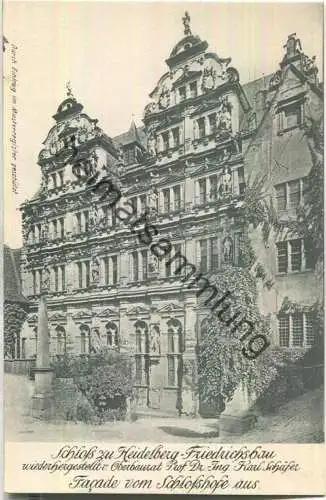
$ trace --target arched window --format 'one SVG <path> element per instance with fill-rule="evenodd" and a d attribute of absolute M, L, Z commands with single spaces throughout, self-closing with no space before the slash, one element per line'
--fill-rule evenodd
<path fill-rule="evenodd" d="M 149 377 L 148 372 L 148 366 L 147 357 L 149 349 L 148 327 L 145 321 L 139 320 L 134 324 L 135 332 L 136 347 L 135 362 L 135 383 L 139 385 L 148 385 L 148 381 Z"/>
<path fill-rule="evenodd" d="M 114 322 L 110 322 L 106 324 L 105 329 L 106 327 L 107 346 L 112 347 L 118 347 L 119 345 L 119 338 L 118 327 Z"/>
<path fill-rule="evenodd" d="M 80 326 L 81 349 L 80 350 L 81 354 L 88 354 L 90 351 L 90 329 L 88 325 L 84 324 Z"/>
<path fill-rule="evenodd" d="M 55 330 L 56 338 L 56 353 L 57 355 L 61 355 L 65 354 L 66 350 L 66 334 L 65 329 L 61 326 L 57 326 Z"/>
<path fill-rule="evenodd" d="M 176 387 L 178 384 L 178 375 L 179 367 L 181 356 L 181 352 L 183 351 L 182 330 L 182 325 L 180 321 L 176 319 L 170 319 L 167 323 L 168 328 L 167 332 L 168 338 L 167 369 L 168 367 L 168 386 L 172 387 Z"/>

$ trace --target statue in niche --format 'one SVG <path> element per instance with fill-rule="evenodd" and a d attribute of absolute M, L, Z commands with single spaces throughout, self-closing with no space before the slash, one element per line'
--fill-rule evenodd
<path fill-rule="evenodd" d="M 147 146 L 148 144 L 148 151 L 151 156 L 156 156 L 156 152 L 157 142 L 155 136 L 152 134 L 151 133 L 148 139 Z"/>
<path fill-rule="evenodd" d="M 97 284 L 99 281 L 99 269 L 100 265 L 99 260 L 97 256 L 94 256 L 92 259 L 92 278 L 93 284 Z"/>
<path fill-rule="evenodd" d="M 164 87 L 159 98 L 159 105 L 160 109 L 164 109 L 168 107 L 170 102 L 170 93 L 168 89 L 169 88 Z"/>
<path fill-rule="evenodd" d="M 225 263 L 229 263 L 233 261 L 233 242 L 231 238 L 230 237 L 226 237 L 224 240 L 223 245 L 223 259 Z"/>
<path fill-rule="evenodd" d="M 48 240 L 49 232 L 49 223 L 47 218 L 45 218 L 44 221 L 43 225 L 42 223 L 41 236 L 42 240 Z"/>
<path fill-rule="evenodd" d="M 151 212 L 157 213 L 158 209 L 158 193 L 156 188 L 154 187 L 153 186 L 149 195 L 149 207 Z"/>
<path fill-rule="evenodd" d="M 228 98 L 224 99 L 223 99 L 220 113 L 219 114 L 219 128 L 225 131 L 231 132 L 232 128 L 231 109 L 230 110 L 231 107 L 227 99 Z"/>
<path fill-rule="evenodd" d="M 214 88 L 216 80 L 216 71 L 212 68 L 214 67 L 206 67 L 203 72 L 202 83 L 202 89 L 206 91 L 211 90 Z"/>
<path fill-rule="evenodd" d="M 46 264 L 42 271 L 41 280 L 41 292 L 44 293 L 48 292 L 50 285 L 50 271 L 48 266 Z"/>
<path fill-rule="evenodd" d="M 160 353 L 160 330 L 158 325 L 151 325 L 150 334 L 150 353 L 155 355 L 159 355 Z"/>
<path fill-rule="evenodd" d="M 221 197 L 226 196 L 232 192 L 232 177 L 231 173 L 230 168 L 226 166 L 220 178 L 219 190 L 219 194 Z"/>
<path fill-rule="evenodd" d="M 153 274 L 154 274 L 158 273 L 159 269 L 159 264 L 158 259 L 155 255 L 151 254 L 149 261 L 149 272 Z"/>
<path fill-rule="evenodd" d="M 89 225 L 90 229 L 94 231 L 95 230 L 98 228 L 99 215 L 97 206 L 95 205 L 97 204 L 93 204 L 91 207 L 89 215 Z"/>
<path fill-rule="evenodd" d="M 95 327 L 91 329 L 91 343 L 92 351 L 96 353 L 97 352 L 99 352 L 102 348 L 103 347 L 101 339 L 100 332 L 99 328 Z"/>

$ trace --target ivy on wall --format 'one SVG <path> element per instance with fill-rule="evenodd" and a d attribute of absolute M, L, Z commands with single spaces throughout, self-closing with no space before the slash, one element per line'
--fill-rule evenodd
<path fill-rule="evenodd" d="M 27 316 L 27 307 L 17 303 L 6 302 L 4 305 L 4 357 L 8 359 L 13 357 L 15 353 L 15 339 L 20 336 L 20 333 L 24 322 Z"/>

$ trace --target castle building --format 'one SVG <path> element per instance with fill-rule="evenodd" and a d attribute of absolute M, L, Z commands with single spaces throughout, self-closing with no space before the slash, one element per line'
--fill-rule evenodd
<path fill-rule="evenodd" d="M 202 273 L 217 272 L 226 264 L 239 265 L 243 224 L 241 206 L 248 176 L 262 170 L 268 173 L 266 188 L 285 217 L 303 201 L 305 180 L 312 163 L 303 128 L 308 113 L 321 114 L 322 95 L 314 62 L 304 54 L 294 34 L 288 38 L 280 68 L 273 74 L 242 85 L 238 71 L 231 66 L 231 59 L 209 52 L 207 42 L 192 34 L 188 14 L 184 18 L 184 36 L 166 59 L 167 71 L 159 80 L 144 111 L 143 127 L 137 128 L 133 122 L 126 133 L 111 139 L 100 127 L 97 120 L 88 116 L 69 88 L 67 97 L 58 108 L 38 159 L 42 174 L 42 184 L 34 197 L 21 206 L 24 238 L 21 265 L 24 296 L 28 298 L 30 311 L 20 335 L 26 357 L 34 357 L 36 352 L 38 299 L 44 276 L 49 280 L 48 305 L 52 355 L 60 355 L 67 352 L 83 356 L 104 345 L 128 353 L 133 361 L 136 399 L 138 408 L 175 413 L 190 414 L 199 412 L 196 390 L 196 345 L 207 310 L 201 306 L 196 289 L 184 286 L 182 275 L 175 273 L 181 261 L 155 258 L 145 241 L 140 241 L 122 219 L 119 209 L 126 202 L 140 218 L 146 209 L 151 224 L 157 228 L 157 234 L 150 234 L 153 244 L 163 238 L 170 242 L 174 254 L 183 256 Z M 316 301 L 315 278 L 302 240 L 273 241 L 267 250 L 261 248 L 270 286 L 262 287 L 260 299 L 262 311 L 271 314 L 275 345 L 302 347 L 312 345 L 314 341 L 308 308 Z M 302 313 L 278 315 L 285 297 L 303 304 Z M 121 198 L 116 204 L 106 196 L 105 183 L 108 178 L 121 191 Z M 87 181 L 93 176 L 101 189 Z"/>

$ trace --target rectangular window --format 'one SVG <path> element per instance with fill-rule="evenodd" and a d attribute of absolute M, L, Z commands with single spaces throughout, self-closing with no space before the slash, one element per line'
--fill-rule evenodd
<path fill-rule="evenodd" d="M 302 267 L 302 243 L 300 239 L 296 240 L 294 240 L 290 241 L 291 251 L 291 270 L 294 271 L 300 271 Z"/>
<path fill-rule="evenodd" d="M 168 355 L 167 360 L 168 358 L 168 386 L 173 387 L 176 385 L 176 371 L 175 367 L 176 363 L 176 357 L 173 355 Z"/>
<path fill-rule="evenodd" d="M 87 261 L 83 264 L 85 264 L 85 286 L 87 289 L 90 285 L 90 263 L 91 262 Z"/>
<path fill-rule="evenodd" d="M 143 371 L 142 368 L 142 364 L 143 356 L 141 355 L 136 355 L 135 358 L 135 382 L 137 385 L 141 385 L 142 383 L 142 375 Z"/>
<path fill-rule="evenodd" d="M 190 85 L 190 94 L 191 98 L 193 98 L 197 97 L 197 82 L 191 82 Z"/>
<path fill-rule="evenodd" d="M 200 205 L 201 205 L 205 204 L 207 200 L 206 183 L 206 179 L 202 179 L 200 180 L 199 181 L 199 201 Z"/>
<path fill-rule="evenodd" d="M 173 143 L 174 147 L 179 147 L 180 143 L 180 132 L 179 127 L 177 127 L 172 129 L 173 141 Z"/>
<path fill-rule="evenodd" d="M 200 270 L 202 273 L 206 273 L 207 271 L 207 263 L 208 265 L 207 258 L 207 240 L 201 240 L 200 243 Z"/>
<path fill-rule="evenodd" d="M 165 189 L 164 191 L 163 189 L 163 194 L 164 208 L 164 212 L 167 213 L 170 211 L 170 189 Z"/>
<path fill-rule="evenodd" d="M 33 293 L 34 295 L 37 294 L 37 285 L 36 276 L 36 272 L 34 269 L 32 272 L 33 288 Z"/>
<path fill-rule="evenodd" d="M 117 284 L 118 276 L 118 269 L 117 260 L 117 256 L 113 256 L 111 257 L 112 267 L 112 276 L 113 284 Z"/>
<path fill-rule="evenodd" d="M 84 231 L 87 232 L 88 232 L 89 228 L 89 213 L 88 211 L 84 211 L 84 224 L 85 222 Z"/>
<path fill-rule="evenodd" d="M 217 177 L 215 174 L 214 176 L 210 176 L 210 200 L 212 201 L 216 201 L 217 199 L 217 188 L 218 190 L 217 181 Z"/>
<path fill-rule="evenodd" d="M 137 282 L 139 279 L 139 267 L 138 256 L 138 252 L 133 252 L 132 255 L 133 273 L 133 281 Z"/>
<path fill-rule="evenodd" d="M 64 291 L 66 290 L 66 282 L 65 271 L 65 267 L 63 264 L 61 267 L 61 279 L 62 281 L 61 286 L 61 290 Z"/>
<path fill-rule="evenodd" d="M 292 317 L 292 345 L 295 347 L 302 347 L 303 345 L 303 317 L 302 313 L 300 314 L 293 314 Z"/>
<path fill-rule="evenodd" d="M 298 207 L 300 203 L 300 180 L 296 180 L 288 183 L 289 195 L 289 207 L 290 209 L 294 209 Z"/>
<path fill-rule="evenodd" d="M 56 265 L 54 268 L 54 290 L 57 292 L 59 288 L 58 273 L 58 268 Z"/>
<path fill-rule="evenodd" d="M 186 88 L 184 87 L 180 87 L 179 90 L 179 101 L 181 102 L 186 99 Z"/>
<path fill-rule="evenodd" d="M 286 273 L 288 270 L 288 243 L 286 242 L 279 242 L 281 243 L 277 243 L 277 252 L 278 272 L 281 273 Z"/>
<path fill-rule="evenodd" d="M 77 213 L 76 216 L 77 229 L 77 233 L 80 234 L 82 231 L 81 214 L 82 213 Z"/>
<path fill-rule="evenodd" d="M 181 207 L 181 193 L 180 186 L 175 186 L 173 187 L 174 199 L 174 209 L 175 211 L 179 211 Z"/>
<path fill-rule="evenodd" d="M 312 313 L 307 313 L 305 314 L 306 326 L 306 335 L 305 342 L 306 346 L 311 346 L 315 345 L 316 341 L 316 337 L 315 332 L 313 326 L 313 317 Z"/>
<path fill-rule="evenodd" d="M 205 119 L 203 118 L 201 118 L 197 120 L 198 128 L 198 132 L 199 138 L 203 138 L 205 135 Z"/>
<path fill-rule="evenodd" d="M 305 240 L 304 242 L 305 262 L 305 268 L 308 269 L 314 269 L 315 265 L 314 248 L 314 246 L 312 242 L 308 240 Z"/>
<path fill-rule="evenodd" d="M 286 184 L 280 184 L 282 185 L 275 186 L 276 196 L 276 204 L 277 210 L 279 210 L 281 211 L 286 209 Z"/>
<path fill-rule="evenodd" d="M 104 263 L 104 279 L 105 285 L 109 285 L 109 257 L 106 257 L 103 259 Z"/>
<path fill-rule="evenodd" d="M 238 175 L 239 189 L 239 193 L 240 195 L 244 194 L 246 185 L 245 186 L 244 169 L 243 167 L 239 167 L 238 170 Z"/>
<path fill-rule="evenodd" d="M 57 228 L 57 220 L 53 220 L 52 222 L 53 230 L 53 239 L 56 239 L 58 237 Z"/>
<path fill-rule="evenodd" d="M 60 223 L 60 235 L 61 239 L 63 239 L 65 235 L 65 229 L 64 222 L 64 218 L 61 218 L 59 219 Z"/>
<path fill-rule="evenodd" d="M 284 129 L 288 129 L 297 126 L 299 126 L 301 122 L 301 106 L 297 104 L 294 104 L 285 108 L 284 109 Z"/>
<path fill-rule="evenodd" d="M 290 334 L 289 325 L 289 317 L 290 316 L 286 315 L 284 316 L 280 316 L 278 321 L 279 333 L 279 342 L 280 346 L 285 347 L 289 347 Z"/>
<path fill-rule="evenodd" d="M 59 172 L 59 176 L 60 186 L 63 186 L 64 180 L 64 176 L 63 171 L 59 171 L 58 174 Z"/>
<path fill-rule="evenodd" d="M 133 147 L 126 149 L 126 150 L 124 154 L 125 160 L 126 160 L 126 164 L 129 165 L 133 164 L 135 161 L 135 149 Z"/>
<path fill-rule="evenodd" d="M 182 267 L 183 263 L 183 259 L 181 258 L 182 254 L 182 249 L 181 244 L 177 244 L 175 245 L 174 246 L 174 254 L 177 255 L 177 256 L 174 262 L 175 262 L 175 271 Z M 184 273 L 184 269 L 181 269 L 180 273 L 176 273 L 179 275 Z"/>
<path fill-rule="evenodd" d="M 78 273 L 78 286 L 80 289 L 83 288 L 83 280 L 82 263 L 80 262 L 77 263 Z"/>
<path fill-rule="evenodd" d="M 143 280 L 147 280 L 148 274 L 148 254 L 147 250 L 143 250 L 141 253 L 142 257 L 142 270 Z"/>
<path fill-rule="evenodd" d="M 169 148 L 169 134 L 168 132 L 164 132 L 163 134 L 162 132 L 163 149 L 165 151 L 167 151 Z"/>
<path fill-rule="evenodd" d="M 53 184 L 53 188 L 56 188 L 57 186 L 57 178 L 55 173 L 53 174 L 51 174 Z"/>
<path fill-rule="evenodd" d="M 212 271 L 218 269 L 218 238 L 213 238 L 210 240 L 211 260 L 210 267 Z"/>
<path fill-rule="evenodd" d="M 209 123 L 210 134 L 215 134 L 217 132 L 216 115 L 215 113 L 208 115 Z"/>

